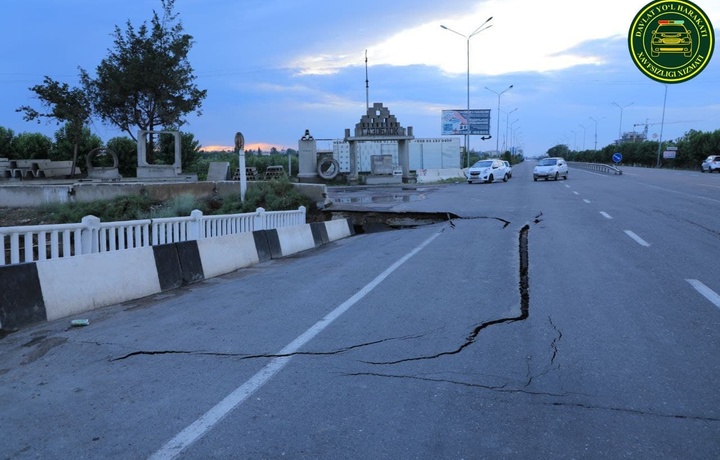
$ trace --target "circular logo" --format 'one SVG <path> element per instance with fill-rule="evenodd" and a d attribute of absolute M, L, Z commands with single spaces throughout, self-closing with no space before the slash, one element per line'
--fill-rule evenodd
<path fill-rule="evenodd" d="M 643 7 L 634 18 L 630 27 L 628 41 L 630 53 L 634 63 L 649 78 L 664 83 L 679 83 L 697 76 L 709 63 L 714 47 L 714 30 L 708 17 L 698 6 L 687 0 L 655 0 Z"/>

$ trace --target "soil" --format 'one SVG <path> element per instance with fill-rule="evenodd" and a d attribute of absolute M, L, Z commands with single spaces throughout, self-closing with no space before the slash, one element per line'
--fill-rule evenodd
<path fill-rule="evenodd" d="M 0 207 L 0 227 L 52 224 L 58 222 L 52 220 L 52 215 L 49 213 L 41 211 L 35 208 L 16 208 Z"/>

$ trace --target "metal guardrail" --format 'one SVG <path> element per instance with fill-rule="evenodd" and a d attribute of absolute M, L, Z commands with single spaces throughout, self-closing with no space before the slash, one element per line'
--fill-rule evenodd
<path fill-rule="evenodd" d="M 590 170 L 611 174 L 622 175 L 622 170 L 616 167 L 611 165 L 595 163 L 573 162 L 568 162 L 568 165 L 573 167 Z"/>
<path fill-rule="evenodd" d="M 94 216 L 87 216 L 82 219 L 81 223 L 7 227 L 0 227 L 0 240 L 3 250 L 0 256 L 0 266 L 76 256 L 86 254 L 106 252 L 215 237 L 219 236 L 306 224 L 306 208 L 302 206 L 296 211 L 266 211 L 260 207 L 253 213 L 211 216 L 205 216 L 200 210 L 194 210 L 189 217 L 175 217 L 104 223 Z"/>

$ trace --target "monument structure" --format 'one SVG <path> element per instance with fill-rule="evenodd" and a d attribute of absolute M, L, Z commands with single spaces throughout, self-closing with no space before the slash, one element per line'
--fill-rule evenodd
<path fill-rule="evenodd" d="M 408 141 L 414 139 L 412 127 L 403 128 L 397 120 L 382 103 L 374 103 L 372 107 L 367 108 L 367 112 L 355 126 L 354 135 L 351 136 L 351 130 L 346 128 L 344 140 L 349 143 L 350 155 L 350 171 L 347 182 L 358 183 L 357 150 L 358 142 L 381 141 L 398 141 L 398 158 L 399 166 L 402 171 L 402 182 L 410 181 L 409 154 Z M 387 164 L 386 159 L 374 160 L 383 172 L 385 172 L 381 165 Z M 393 176 L 393 171 L 388 175 Z"/>

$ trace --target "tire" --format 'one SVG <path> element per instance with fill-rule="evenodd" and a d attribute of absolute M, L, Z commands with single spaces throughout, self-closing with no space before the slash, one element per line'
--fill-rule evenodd
<path fill-rule="evenodd" d="M 494 176 L 491 174 L 488 179 L 487 182 L 488 183 L 493 183 L 494 181 Z"/>
<path fill-rule="evenodd" d="M 506 173 L 503 178 L 503 182 L 507 182 L 508 180 L 508 176 Z"/>
<path fill-rule="evenodd" d="M 567 172 L 564 176 L 564 180 L 567 180 L 568 179 L 568 175 Z"/>
<path fill-rule="evenodd" d="M 466 181 L 469 183 L 467 184 L 472 184 L 472 181 L 470 180 Z"/>
<path fill-rule="evenodd" d="M 559 180 L 559 174 L 557 171 L 554 177 L 554 180 L 557 181 Z"/>
<path fill-rule="evenodd" d="M 533 177 L 534 182 L 537 182 L 537 178 L 535 177 Z"/>

